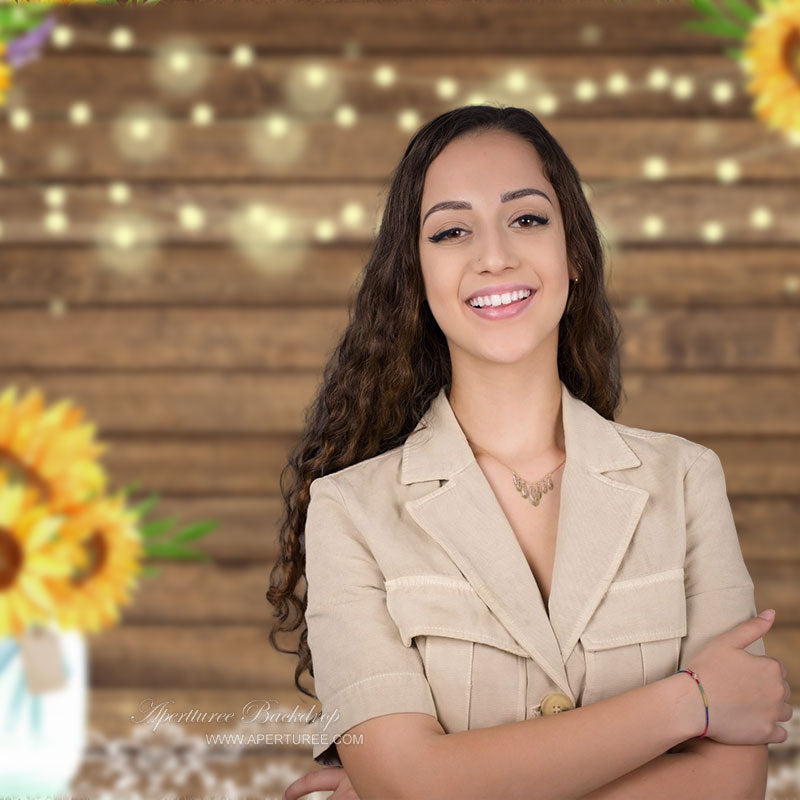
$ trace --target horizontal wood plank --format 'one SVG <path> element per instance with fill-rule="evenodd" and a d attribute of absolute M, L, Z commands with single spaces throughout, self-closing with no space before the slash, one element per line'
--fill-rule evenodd
<path fill-rule="evenodd" d="M 179 242 L 205 246 L 214 243 L 243 248 L 249 260 L 263 270 L 298 271 L 308 256 L 307 249 L 317 241 L 316 226 L 322 219 L 333 223 L 335 242 L 365 244 L 374 240 L 388 187 L 382 183 L 340 181 L 330 184 L 279 180 L 212 182 L 206 179 L 185 183 L 149 180 L 138 175 L 135 166 L 120 160 L 106 179 L 124 179 L 131 184 L 131 198 L 121 207 L 110 202 L 106 182 L 69 185 L 63 218 L 54 230 L 49 229 L 42 195 L 47 183 L 7 182 L 0 196 L 0 217 L 3 221 L 3 242 L 13 244 L 95 245 L 92 264 L 110 269 L 141 271 L 148 268 L 150 252 Z M 796 181 L 725 185 L 708 176 L 694 175 L 690 180 L 650 181 L 643 179 L 596 180 L 589 187 L 591 209 L 612 254 L 619 248 L 633 244 L 698 246 L 709 253 L 722 244 L 798 245 L 800 234 L 796 221 Z M 202 227 L 186 229 L 181 222 L 179 208 L 189 204 L 199 207 L 204 215 Z M 770 208 L 774 223 L 762 230 L 749 224 L 752 212 L 761 205 Z M 286 227 L 277 244 L 266 234 L 263 219 L 279 219 Z M 339 215 L 348 203 L 356 203 L 363 211 L 360 221 L 344 224 Z M 723 225 L 722 239 L 711 242 L 704 241 L 704 224 L 714 221 Z M 649 216 L 661 217 L 664 231 L 654 241 L 643 226 Z M 135 233 L 135 244 L 114 244 L 120 230 Z M 263 207 L 263 215 L 249 216 L 252 206 Z"/>
<path fill-rule="evenodd" d="M 26 369 L 49 370 L 138 369 L 228 369 L 321 370 L 348 321 L 348 308 L 298 308 L 160 309 L 133 309 L 71 310 L 56 315 L 44 309 L 7 310 L 0 317 L 0 370 Z M 800 369 L 800 313 L 795 309 L 654 309 L 632 307 L 615 309 L 623 330 L 621 349 L 624 371 L 730 369 L 738 372 Z M 297 303 L 302 302 L 302 292 L 298 290 Z"/>
<path fill-rule="evenodd" d="M 202 198 L 200 182 L 213 180 L 227 184 L 270 179 L 295 182 L 330 181 L 385 181 L 407 146 L 412 133 L 400 127 L 390 113 L 345 127 L 323 120 L 290 119 L 287 134 L 294 141 L 290 150 L 281 138 L 272 146 L 286 150 L 279 159 L 268 154 L 264 112 L 249 118 L 217 121 L 201 126 L 184 117 L 173 119 L 148 108 L 138 111 L 134 98 L 127 98 L 114 120 L 97 119 L 86 126 L 76 126 L 68 121 L 37 119 L 27 128 L 12 129 L 4 136 L 5 194 L 33 211 L 28 195 L 14 190 L 38 179 L 63 183 L 69 188 L 70 206 L 81 211 L 91 199 L 79 200 L 78 188 L 88 181 L 123 179 L 133 182 L 188 184 L 181 192 L 171 192 L 173 202 L 191 196 Z M 770 136 L 763 123 L 753 118 L 727 119 L 714 114 L 700 124 L 695 117 L 682 119 L 678 110 L 665 117 L 662 109 L 674 109 L 675 102 L 660 101 L 663 116 L 648 115 L 629 99 L 630 113 L 569 119 L 558 116 L 541 120 L 575 164 L 583 181 L 598 195 L 609 193 L 613 182 L 646 184 L 644 163 L 655 154 L 667 161 L 668 172 L 660 184 L 682 181 L 717 183 L 717 167 L 723 157 L 735 160 L 740 170 L 740 179 L 768 184 L 800 178 L 800 161 L 792 144 Z M 148 156 L 135 154 L 146 151 L 147 142 L 139 143 L 129 134 L 131 114 L 149 118 L 154 131 Z M 56 162 L 40 155 L 53 140 L 71 152 L 70 159 Z M 130 206 L 138 208 L 146 187 L 136 185 Z M 730 204 L 718 205 L 715 212 L 727 217 Z M 445 109 L 438 107 L 419 119 L 432 118 Z M 152 210 L 168 211 L 163 203 Z"/>
<path fill-rule="evenodd" d="M 35 246 L 5 244 L 0 269 L 0 306 L 46 308 L 56 299 L 68 310 L 85 307 L 189 307 L 207 309 L 217 306 L 258 307 L 345 306 L 355 293 L 360 272 L 369 255 L 368 245 L 316 245 L 308 249 L 295 271 L 257 270 L 239 252 L 224 245 L 210 245 L 197 248 L 186 245 L 167 246 L 157 250 L 147 269 L 126 274 L 98 268 L 92 248 L 78 246 L 65 248 L 39 243 Z M 618 249 L 606 265 L 607 291 L 614 306 L 641 308 L 700 308 L 782 306 L 800 306 L 800 281 L 797 274 L 797 256 L 795 248 L 750 246 L 702 248 L 665 244 L 657 247 L 629 246 Z"/>
<path fill-rule="evenodd" d="M 90 677 L 92 687 L 117 687 L 134 685 L 163 686 L 182 686 L 186 688 L 210 688 L 217 687 L 268 690 L 285 688 L 292 683 L 298 656 L 279 652 L 271 645 L 268 635 L 273 623 L 266 622 L 262 625 L 227 624 L 223 625 L 123 625 L 112 628 L 90 639 Z M 280 642 L 284 648 L 298 638 L 295 631 Z M 307 686 L 314 684 L 306 672 L 303 682 Z"/>
<path fill-rule="evenodd" d="M 334 90 L 328 96 L 351 102 L 369 113 L 357 113 L 358 130 L 367 132 L 379 114 L 394 120 L 398 105 L 414 108 L 422 119 L 431 118 L 452 106 L 466 103 L 473 94 L 488 93 L 492 99 L 538 112 L 537 100 L 542 93 L 554 93 L 560 101 L 553 117 L 539 112 L 546 125 L 568 118 L 713 116 L 719 120 L 750 117 L 750 99 L 740 65 L 722 54 L 661 54 L 657 65 L 672 77 L 691 76 L 697 88 L 689 97 L 676 98 L 669 87 L 657 91 L 648 84 L 655 63 L 651 55 L 593 51 L 591 76 L 600 91 L 590 104 L 577 98 L 571 88 L 587 76 L 586 61 L 568 53 L 484 54 L 439 53 L 408 59 L 401 54 L 369 55 L 356 59 L 337 53 L 317 54 L 254 52 L 253 63 L 243 70 L 221 53 L 202 83 L 202 102 L 212 106 L 215 118 L 206 129 L 216 141 L 222 131 L 214 131 L 215 123 L 262 115 L 264 108 L 285 101 L 285 87 L 307 62 L 325 66 Z M 153 82 L 151 72 L 156 51 L 135 46 L 129 51 L 73 51 L 50 48 L 46 55 L 14 74 L 22 105 L 42 124 L 29 130 L 33 142 L 40 141 L 48 123 L 66 118 L 76 96 L 91 107 L 92 124 L 116 116 L 129 103 L 152 100 Z M 157 107 L 175 121 L 189 118 L 198 93 L 160 93 Z M 368 148 L 348 169 L 370 171 L 376 160 L 385 158 L 378 148 Z M 727 81 L 733 91 L 726 103 L 717 102 L 706 88 L 718 81 Z M 374 80 L 375 71 L 389 62 L 396 71 L 396 82 L 388 88 Z M 457 76 L 455 95 L 445 100 L 435 92 L 438 79 Z M 330 118 L 330 110 L 324 103 L 317 112 L 301 107 L 291 109 L 300 119 Z M 618 94 L 607 90 L 608 77 L 620 73 L 627 77 L 627 90 Z M 520 87 L 508 88 L 507 77 L 517 72 L 527 79 Z M 194 169 L 185 157 L 165 167 L 170 170 Z M 344 165 L 337 158 L 323 166 L 326 175 Z M 233 161 L 231 168 L 238 172 L 237 153 L 226 148 Z M 134 17 L 132 28 L 135 38 L 140 19 Z M 28 159 L 25 168 L 42 169 Z M 9 94 L 11 105 L 16 97 L 13 88 Z M 102 82 L 95 81 L 98 74 L 105 76 Z M 384 5 L 385 13 L 392 13 L 390 6 Z"/>
<path fill-rule="evenodd" d="M 455 3 L 448 0 L 419 0 L 401 3 L 333 3 L 273 1 L 268 4 L 223 0 L 201 3 L 190 0 L 173 0 L 131 14 L 131 9 L 71 6 L 62 18 L 82 33 L 71 46 L 71 51 L 81 55 L 107 50 L 107 34 L 119 24 L 136 29 L 135 51 L 163 42 L 165 32 L 189 30 L 207 48 L 229 48 L 245 42 L 261 52 L 292 54 L 340 54 L 344 50 L 355 57 L 375 54 L 405 56 L 456 54 L 515 53 L 528 57 L 531 53 L 563 54 L 634 53 L 652 56 L 673 53 L 719 53 L 719 38 L 681 29 L 682 22 L 698 17 L 681 4 L 646 0 L 634 4 L 610 4 L 602 0 L 542 0 L 527 19 L 518 3 L 508 0 L 490 3 Z"/>
<path fill-rule="evenodd" d="M 288 435 L 301 431 L 305 413 L 322 381 L 318 372 L 279 372 L 272 374 L 247 371 L 54 372 L 37 373 L 28 370 L 0 372 L 0 386 L 16 385 L 21 393 L 38 386 L 48 404 L 67 396 L 83 408 L 102 436 L 161 433 L 166 436 L 216 434 Z M 626 425 L 694 437 L 731 436 L 800 436 L 800 415 L 797 410 L 797 380 L 791 372 L 677 372 L 671 373 L 626 370 L 617 421 Z M 131 455 L 146 441 L 138 436 L 127 442 L 125 449 Z M 238 445 L 246 452 L 253 439 L 247 438 Z M 221 441 L 219 453 L 237 444 Z M 258 445 L 263 450 L 279 449 L 282 443 L 273 446 Z M 200 440 L 187 440 L 188 445 L 204 446 Z M 161 445 L 167 449 L 171 444 L 165 440 Z"/>

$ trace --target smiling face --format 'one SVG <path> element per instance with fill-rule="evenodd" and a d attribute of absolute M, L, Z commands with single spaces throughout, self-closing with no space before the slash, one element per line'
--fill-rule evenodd
<path fill-rule="evenodd" d="M 557 357 L 558 325 L 566 305 L 570 277 L 577 274 L 569 268 L 560 206 L 554 188 L 544 176 L 538 152 L 528 141 L 507 131 L 494 131 L 464 136 L 449 143 L 428 167 L 423 191 L 419 248 L 423 280 L 430 310 L 447 339 L 454 371 L 463 359 L 509 364 L 532 358 Z M 518 304 L 477 312 L 466 302 L 470 297 L 497 294 L 527 286 L 532 294 Z"/>

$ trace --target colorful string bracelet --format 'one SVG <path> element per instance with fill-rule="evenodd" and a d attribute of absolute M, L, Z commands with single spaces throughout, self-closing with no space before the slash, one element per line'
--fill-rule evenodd
<path fill-rule="evenodd" d="M 706 736 L 708 729 L 709 721 L 708 702 L 701 682 L 697 673 L 689 668 L 677 670 L 675 674 L 683 672 L 686 673 L 695 680 L 700 690 L 704 704 L 706 719 L 706 725 L 704 731 L 698 738 L 702 738 Z"/>

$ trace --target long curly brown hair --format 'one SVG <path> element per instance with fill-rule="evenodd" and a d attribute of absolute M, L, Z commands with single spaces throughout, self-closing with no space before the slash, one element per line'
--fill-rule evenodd
<path fill-rule="evenodd" d="M 305 669 L 314 677 L 305 621 L 307 586 L 299 597 L 295 589 L 305 574 L 304 531 L 311 481 L 402 445 L 443 385 L 450 389 L 451 367 L 446 338 L 433 317 L 424 292 L 418 244 L 423 187 L 428 167 L 448 143 L 463 135 L 495 130 L 514 132 L 531 143 L 540 156 L 544 173 L 558 195 L 562 213 L 568 259 L 580 276 L 578 284 L 571 283 L 567 306 L 559 325 L 558 373 L 569 390 L 607 419 L 614 419 L 621 392 L 618 344 L 620 325 L 607 297 L 604 281 L 604 248 L 577 171 L 561 147 L 533 113 L 523 108 L 476 105 L 449 110 L 427 123 L 413 136 L 392 176 L 380 228 L 354 301 L 348 308 L 349 322 L 325 367 L 319 391 L 305 414 L 305 426 L 279 478 L 285 511 L 280 531 L 280 553 L 271 573 L 267 599 L 276 609 L 269 642 L 279 651 L 299 656 L 294 678 L 297 688 L 309 697 L 317 697 L 300 684 L 299 677 Z M 294 631 L 301 627 L 297 650 L 279 647 L 276 633 Z M 284 478 L 291 467 L 291 483 L 284 489 Z"/>

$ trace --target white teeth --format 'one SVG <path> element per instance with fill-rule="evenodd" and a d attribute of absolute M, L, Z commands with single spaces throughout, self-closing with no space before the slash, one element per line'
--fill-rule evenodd
<path fill-rule="evenodd" d="M 523 299 L 531 294 L 531 290 L 526 289 L 502 294 L 494 294 L 481 297 L 476 297 L 469 300 L 469 304 L 474 307 L 493 306 L 507 305 L 520 299 Z"/>

